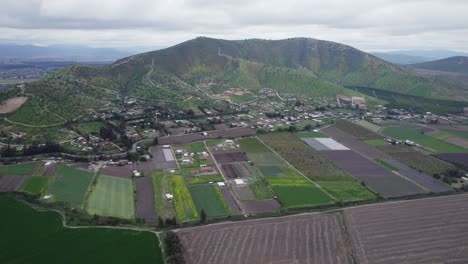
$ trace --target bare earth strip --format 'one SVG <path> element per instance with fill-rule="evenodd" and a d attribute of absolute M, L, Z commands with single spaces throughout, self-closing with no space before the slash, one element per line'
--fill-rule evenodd
<path fill-rule="evenodd" d="M 23 183 L 26 177 L 18 176 L 0 176 L 0 191 L 14 191 L 19 189 L 19 188 Z"/>
<path fill-rule="evenodd" d="M 27 101 L 28 97 L 16 97 L 3 101 L 0 105 L 0 114 L 11 113 L 17 110 L 18 109 Z"/>
<path fill-rule="evenodd" d="M 57 163 L 52 163 L 45 167 L 44 172 L 43 170 L 42 176 L 53 176 L 57 167 Z"/>
<path fill-rule="evenodd" d="M 361 264 L 395 264 L 406 263 L 417 264 L 468 263 L 468 242 L 466 238 L 468 227 L 468 194 L 427 199 L 360 207 L 345 210 L 346 223 L 357 262 Z"/>
<path fill-rule="evenodd" d="M 272 200 L 267 200 L 247 201 L 241 202 L 242 206 L 247 212 L 254 213 L 262 213 L 275 212 L 280 210 L 281 206 L 278 202 L 277 200 L 271 199 Z"/>
<path fill-rule="evenodd" d="M 343 264 L 350 263 L 340 218 L 339 214 L 324 214 L 320 215 L 309 215 L 271 219 L 254 220 L 237 223 L 229 223 L 182 230 L 178 232 L 184 247 L 184 256 L 187 264 L 216 263 L 230 264 L 239 263 L 268 263 L 277 264 L 304 263 L 308 264 L 323 263 L 330 263 Z"/>
<path fill-rule="evenodd" d="M 462 139 L 464 138 L 456 137 L 451 137 L 453 138 L 448 138 L 446 141 L 452 144 L 468 149 L 468 140 Z M 468 150 L 467 151 L 468 153 Z"/>
<path fill-rule="evenodd" d="M 147 177 L 139 177 L 135 179 L 136 195 L 136 207 L 137 217 L 145 220 L 146 223 L 153 223 L 156 221 L 155 202 L 154 196 L 154 191 L 151 178 Z"/>
<path fill-rule="evenodd" d="M 221 192 L 222 193 L 224 198 L 230 209 L 233 214 L 239 214 L 243 211 L 241 209 L 235 200 L 233 196 L 229 190 L 228 191 L 227 187 L 223 187 L 225 188 L 220 188 Z"/>

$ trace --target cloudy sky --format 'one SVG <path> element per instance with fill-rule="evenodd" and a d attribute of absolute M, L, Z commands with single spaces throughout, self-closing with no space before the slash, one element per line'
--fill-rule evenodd
<path fill-rule="evenodd" d="M 463 51 L 468 51 L 468 0 L 327 0 L 323 1 L 309 0 L 62 0 L 0 0 L 0 42 L 43 45 L 56 44 L 83 44 L 96 47 L 140 47 L 157 48 L 166 47 L 199 36 L 229 39 L 263 38 L 268 39 L 279 39 L 291 37 L 309 37 L 345 43 L 367 51 L 410 49 L 449 49 Z"/>

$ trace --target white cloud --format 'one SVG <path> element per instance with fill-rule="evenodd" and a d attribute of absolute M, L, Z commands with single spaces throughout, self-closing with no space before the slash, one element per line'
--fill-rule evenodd
<path fill-rule="evenodd" d="M 300 0 L 236 0 L 219 1 L 213 0 L 38 0 L 0 0 L 0 41 L 28 43 L 76 43 L 97 46 L 168 46 L 200 35 L 230 39 L 261 38 L 313 37 L 345 43 L 366 50 L 406 49 L 411 48 L 439 48 L 463 50 L 467 51 L 468 35 L 468 19 L 464 19 L 468 11 L 468 2 L 461 0 L 332 0 L 322 1 Z"/>

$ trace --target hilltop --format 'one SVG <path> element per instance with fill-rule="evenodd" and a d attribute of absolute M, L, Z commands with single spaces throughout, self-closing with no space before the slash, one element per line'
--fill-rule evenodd
<path fill-rule="evenodd" d="M 85 114 L 105 108 L 116 107 L 123 104 L 127 98 L 134 98 L 161 107 L 169 105 L 173 108 L 185 110 L 202 105 L 208 107 L 215 105 L 219 109 L 226 107 L 226 102 L 215 99 L 200 88 L 209 85 L 210 91 L 220 93 L 230 88 L 240 88 L 255 92 L 264 87 L 268 87 L 279 92 L 317 98 L 327 98 L 331 102 L 337 94 L 350 95 L 363 95 L 356 91 L 345 87 L 367 87 L 425 98 L 468 101 L 468 92 L 463 85 L 421 74 L 409 69 L 390 64 L 374 56 L 349 46 L 333 42 L 307 38 L 297 38 L 281 40 L 264 40 L 256 39 L 233 41 L 201 37 L 164 49 L 135 55 L 121 59 L 112 64 L 100 67 L 93 67 L 82 65 L 74 65 L 55 72 L 41 80 L 4 91 L 0 95 L 1 101 L 16 96 L 26 96 L 30 98 L 18 111 L 7 116 L 9 121 L 39 125 L 50 125 L 67 122 Z"/>
<path fill-rule="evenodd" d="M 461 73 L 468 74 L 468 57 L 464 56 L 457 56 L 448 58 L 444 59 L 427 62 L 408 65 L 413 68 L 432 70 L 450 72 L 457 73 Z"/>

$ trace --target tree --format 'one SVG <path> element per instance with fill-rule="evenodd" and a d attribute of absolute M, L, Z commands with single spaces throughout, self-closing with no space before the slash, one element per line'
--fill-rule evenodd
<path fill-rule="evenodd" d="M 158 220 L 158 226 L 160 229 L 164 228 L 164 221 L 163 220 L 159 215 Z"/>
<path fill-rule="evenodd" d="M 292 133 L 297 132 L 297 127 L 293 125 L 291 125 L 290 127 L 289 125 L 288 131 Z"/>
<path fill-rule="evenodd" d="M 200 212 L 200 222 L 202 223 L 206 222 L 207 215 L 206 214 L 205 210 L 202 208 Z"/>

